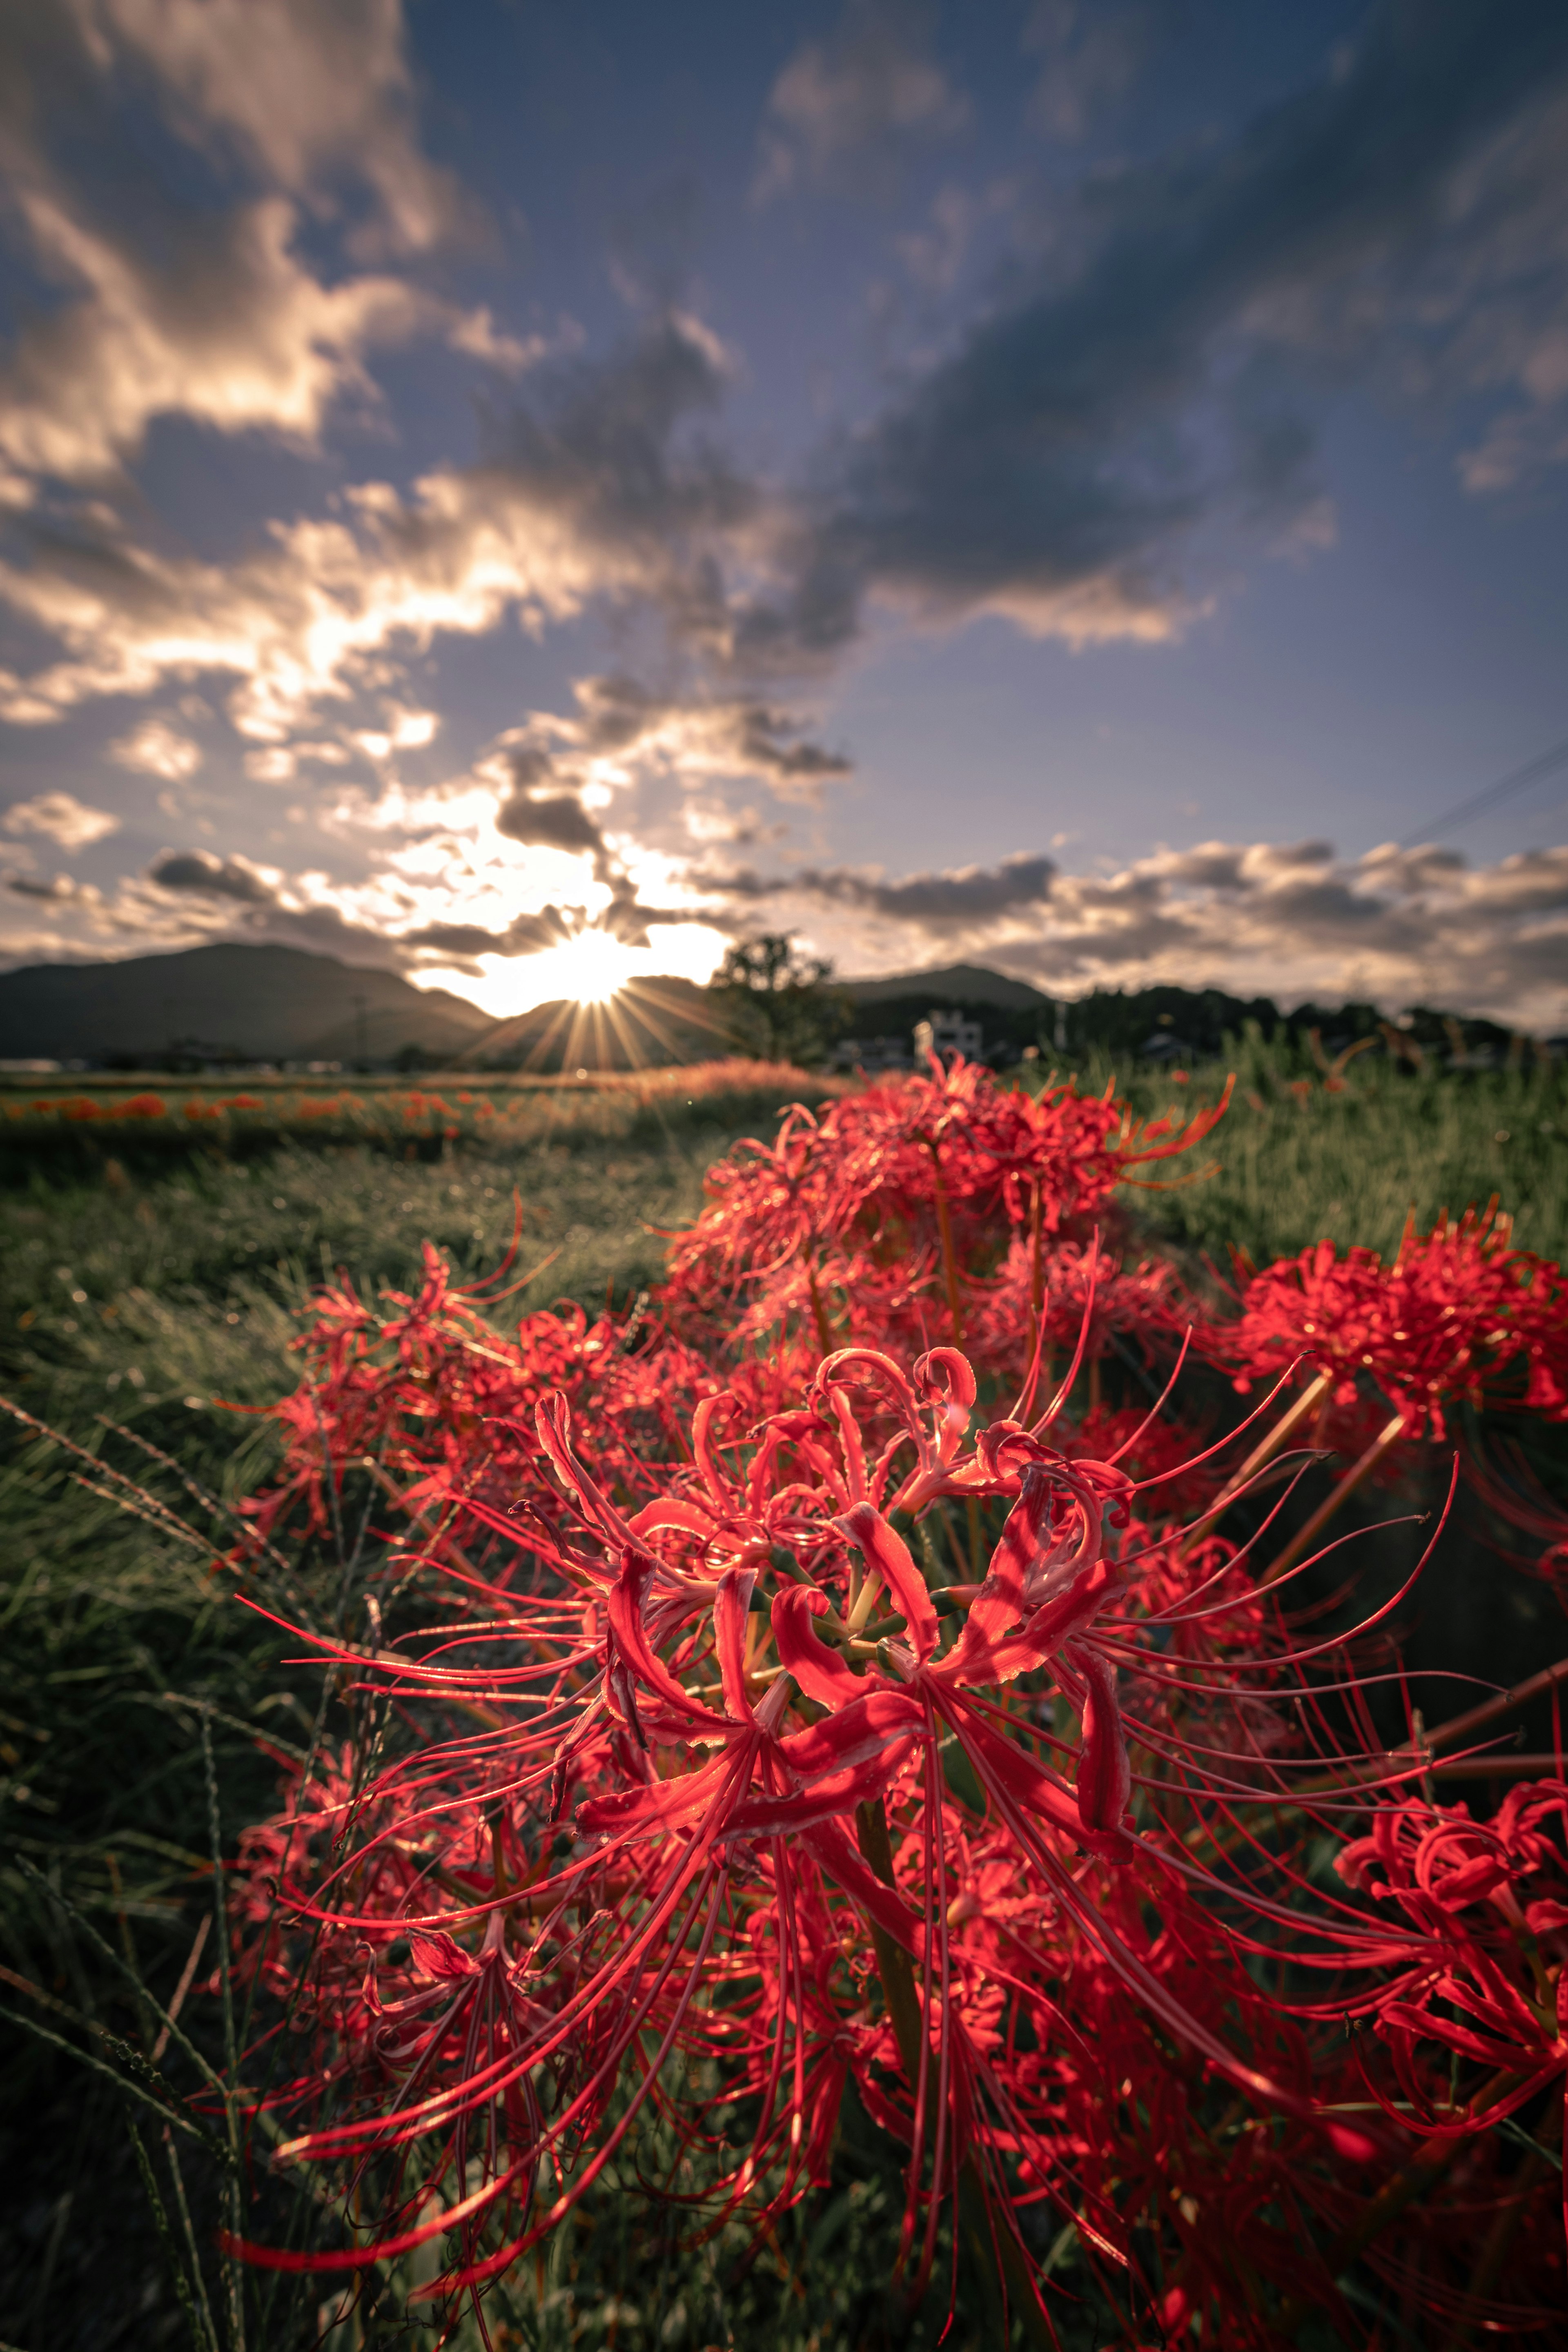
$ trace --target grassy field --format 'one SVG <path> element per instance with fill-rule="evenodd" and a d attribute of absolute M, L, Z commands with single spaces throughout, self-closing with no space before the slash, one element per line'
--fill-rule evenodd
<path fill-rule="evenodd" d="M 1142 1116 L 1173 1107 L 1186 1113 L 1216 1098 L 1228 1076 L 1237 1077 L 1231 1109 L 1198 1159 L 1204 1174 L 1173 1168 L 1173 1189 L 1143 1194 L 1138 1207 L 1147 1223 L 1172 1241 L 1224 1260 L 1234 1244 L 1259 1264 L 1297 1252 L 1325 1235 L 1392 1254 L 1409 1213 L 1425 1230 L 1445 1208 L 1454 1214 L 1497 1196 L 1516 1219 L 1515 1240 L 1560 1264 L 1568 1255 L 1568 1065 L 1521 1061 L 1516 1068 L 1451 1072 L 1431 1060 L 1422 1071 L 1378 1054 L 1354 1061 L 1334 1086 L 1304 1047 L 1266 1043 L 1253 1033 L 1226 1062 L 1200 1066 L 1180 1087 L 1164 1076 L 1129 1072 L 1100 1056 L 1078 1073 L 1085 1091 L 1113 1082 Z"/>
<path fill-rule="evenodd" d="M 540 1270 L 510 1311 L 566 1297 L 626 1311 L 658 1272 L 665 1229 L 696 1212 L 704 1168 L 741 1133 L 766 1131 L 779 1105 L 822 1084 L 754 1067 L 587 1086 L 568 1082 L 458 1101 L 456 1088 L 262 1090 L 168 1088 L 165 1111 L 108 1116 L 149 1089 L 135 1085 L 10 1089 L 0 1123 L 0 1391 L 100 1458 L 146 1478 L 205 1531 L 223 1522 L 142 1448 L 158 1447 L 222 1503 L 266 1467 L 268 1431 L 226 1408 L 263 1405 L 292 1381 L 289 1347 L 310 1287 L 342 1266 L 366 1293 L 410 1283 L 425 1237 L 474 1273 L 496 1263 L 522 1201 L 522 1267 Z M 0 1926 L 8 2015 L 41 2014 L 14 1986 L 18 1977 L 123 2039 L 140 2030 L 127 1962 L 166 2000 L 212 1895 L 202 1710 L 212 1730 L 224 1838 L 271 1803 L 275 1775 L 253 1735 L 302 1747 L 314 1719 L 315 1678 L 286 1662 L 290 1646 L 218 1593 L 205 1554 L 81 1484 L 82 1464 L 16 1423 L 0 1460 L 5 1543 L 0 1560 Z M 1221 1261 L 1232 1243 L 1261 1260 L 1330 1234 L 1390 1250 L 1404 1221 L 1500 1194 L 1523 1242 L 1557 1258 L 1568 1242 L 1568 1076 L 1548 1067 L 1449 1076 L 1362 1062 L 1331 1092 L 1312 1063 L 1247 1039 L 1237 1050 L 1237 1101 L 1207 1151 L 1207 1179 L 1124 1197 L 1152 1239 Z M 841 2187 L 799 2217 L 799 2232 L 746 2267 L 739 2237 L 690 2262 L 614 2182 L 520 2294 L 508 2343 L 847 2347 L 878 2340 L 897 2186 L 850 2137 Z M 89 2352 L 186 2340 L 142 2191 L 122 2093 L 16 2023 L 5 2027 L 0 2168 L 13 2190 L 0 2210 L 0 2338 L 28 2352 Z M 434 2343 L 433 2336 L 335 2326 L 312 2294 L 288 2320 L 278 2304 L 249 2344 Z M 1223 1072 L 1133 1079 L 1132 1106 L 1143 1114 L 1212 1098 Z M 207 2231 L 213 2190 L 190 2168 L 195 2230 Z M 216 2031 L 211 2001 L 192 2009 L 197 2032 Z M 61 1111 L 60 1099 L 94 1104 L 91 1118 Z"/>

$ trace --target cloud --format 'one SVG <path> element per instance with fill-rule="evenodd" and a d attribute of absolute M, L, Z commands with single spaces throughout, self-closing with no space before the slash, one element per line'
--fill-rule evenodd
<path fill-rule="evenodd" d="M 154 259 L 128 237 L 95 226 L 52 194 L 37 187 L 21 192 L 20 205 L 39 263 L 80 294 L 22 333 L 0 375 L 0 452 L 19 473 L 89 481 L 107 478 L 139 450 L 153 418 L 176 414 L 220 432 L 262 431 L 314 448 L 329 408 L 350 394 L 370 402 L 375 392 L 361 362 L 366 349 L 405 341 L 449 320 L 450 310 L 390 276 L 352 278 L 328 288 L 305 268 L 292 248 L 298 216 L 287 200 L 271 196 L 212 220 L 190 215 L 169 240 L 174 251 Z"/>
<path fill-rule="evenodd" d="M 1033 124 L 1056 141 L 1079 141 L 1125 93 L 1136 78 L 1152 45 L 1154 30 L 1150 8 L 1141 5 L 1116 5 L 1116 0 L 1036 0 L 1023 34 L 1023 49 L 1044 58 L 1040 79 L 1029 102 Z"/>
<path fill-rule="evenodd" d="M 396 657 L 425 648 L 438 634 L 486 635 L 511 610 L 531 630 L 576 616 L 592 600 L 651 604 L 697 640 L 724 625 L 712 546 L 743 531 L 756 497 L 688 426 L 715 405 L 727 375 L 723 350 L 697 320 L 673 314 L 645 322 L 629 342 L 594 364 L 560 362 L 496 433 L 494 453 L 474 467 L 436 469 L 402 492 L 387 482 L 365 482 L 345 494 L 342 514 L 270 526 L 270 543 L 224 565 L 142 544 L 102 506 L 73 513 L 68 527 L 16 525 L 16 555 L 0 564 L 0 601 L 65 647 L 65 657 L 24 677 L 0 671 L 0 714 L 16 723 L 45 723 L 87 699 L 155 692 L 165 680 L 226 673 L 236 680 L 228 708 L 237 728 L 255 742 L 279 743 L 367 685 L 385 688 Z M 801 754 L 779 751 L 782 770 Z"/>
<path fill-rule="evenodd" d="M 497 813 L 489 842 L 439 835 L 373 858 L 371 873 L 356 883 L 341 882 L 319 871 L 289 875 L 238 856 L 221 856 L 203 847 L 163 851 L 140 881 L 127 881 L 103 919 L 121 932 L 166 929 L 171 898 L 185 901 L 198 930 L 301 942 L 403 969 L 426 969 L 433 959 L 470 966 L 482 955 L 511 960 L 563 947 L 587 930 L 604 930 L 628 946 L 647 948 L 653 928 L 692 925 L 704 919 L 689 892 L 676 907 L 647 902 L 637 882 L 581 804 L 563 793 L 531 799 L 521 793 Z M 511 845 L 588 857 L 594 870 L 582 904 L 540 903 L 537 861 L 517 859 Z"/>
<path fill-rule="evenodd" d="M 85 805 L 66 791 L 55 791 L 13 805 L 0 821 L 11 834 L 33 833 L 50 838 L 62 849 L 71 853 L 94 844 L 119 830 L 121 819 L 104 811 Z"/>
<path fill-rule="evenodd" d="M 243 857 L 221 858 L 205 850 L 164 853 L 149 869 L 148 879 L 163 890 L 191 893 L 272 908 L 279 905 L 276 885 Z"/>
<path fill-rule="evenodd" d="M 71 903 L 97 905 L 102 895 L 92 886 L 80 883 L 63 874 L 45 878 L 9 871 L 5 877 L 5 887 L 16 895 L 33 899 L 58 904 Z"/>
<path fill-rule="evenodd" d="M 1407 850 L 1387 843 L 1348 860 L 1325 841 L 1282 843 L 1211 842 L 1089 874 L 1067 874 L 1046 856 L 1017 856 L 995 866 L 889 879 L 844 868 L 803 868 L 771 877 L 694 870 L 691 880 L 737 908 L 767 903 L 770 923 L 799 925 L 847 971 L 903 970 L 960 952 L 1031 979 L 1048 992 L 1075 995 L 1094 986 L 1217 985 L 1280 1000 L 1366 998 L 1392 1009 L 1420 1001 L 1560 1030 L 1568 1013 L 1568 845 L 1524 853 L 1477 868 L 1454 851 L 1428 845 Z"/>
<path fill-rule="evenodd" d="M 950 930 L 967 932 L 1002 917 L 1014 918 L 1044 906 L 1050 896 L 1056 864 L 1047 856 L 1024 852 L 990 869 L 973 866 L 948 872 L 919 874 L 893 882 L 854 868 L 804 868 L 772 881 L 749 872 L 692 878 L 716 894 L 745 900 L 784 896 L 862 909 L 890 921 L 915 926 L 935 937 Z"/>
<path fill-rule="evenodd" d="M 777 704 L 752 697 L 708 693 L 658 694 L 623 674 L 608 672 L 574 681 L 574 715 L 540 712 L 500 739 L 491 765 L 521 786 L 541 790 L 549 782 L 607 796 L 649 776 L 668 775 L 688 789 L 719 780 L 763 782 L 779 798 L 816 803 L 827 784 L 853 773 L 853 761 L 811 739 L 799 720 Z"/>
<path fill-rule="evenodd" d="M 800 184 L 864 186 L 868 179 L 885 183 L 890 160 L 908 143 L 951 138 L 968 125 L 970 103 L 930 53 L 932 12 L 908 0 L 850 0 L 839 25 L 826 39 L 807 41 L 784 68 L 769 93 L 752 197 L 761 204 Z"/>
<path fill-rule="evenodd" d="M 504 927 L 494 930 L 479 925 L 447 922 L 428 923 L 401 936 L 398 946 L 470 961 L 485 954 L 510 957 L 547 951 L 567 942 L 582 927 L 581 909 L 564 913 L 553 906 L 547 906 L 538 913 L 519 915 Z"/>
<path fill-rule="evenodd" d="M 522 792 L 514 795 L 502 805 L 496 821 L 499 832 L 523 845 L 546 845 L 572 852 L 587 852 L 597 863 L 607 856 L 604 837 L 580 802 L 567 793 L 535 796 Z"/>
<path fill-rule="evenodd" d="M 1324 542 L 1330 514 L 1316 467 L 1312 404 L 1353 372 L 1383 372 L 1422 400 L 1485 391 L 1502 407 L 1466 459 L 1476 480 L 1502 481 L 1547 449 L 1568 401 L 1568 365 L 1546 332 L 1526 333 L 1530 289 L 1568 284 L 1561 226 L 1567 140 L 1548 138 L 1568 64 L 1568 16 L 1507 0 L 1488 16 L 1448 0 L 1426 12 L 1384 11 L 1331 75 L 1221 140 L 1085 181 L 1048 255 L 1015 271 L 946 356 L 923 367 L 793 489 L 763 484 L 723 454 L 712 435 L 736 362 L 703 322 L 674 304 L 649 312 L 615 350 L 542 361 L 509 412 L 489 413 L 481 462 L 351 489 L 334 513 L 271 524 L 267 542 L 224 565 L 141 542 L 101 504 L 15 522 L 0 595 L 61 657 L 0 674 L 0 716 L 41 724 L 93 697 L 158 692 L 168 679 L 228 674 L 232 719 L 281 776 L 295 737 L 396 676 L 441 634 L 486 635 L 511 614 L 532 632 L 601 610 L 658 618 L 693 691 L 666 698 L 618 680 L 541 749 L 609 774 L 621 726 L 644 765 L 757 781 L 808 799 L 847 764 L 795 731 L 763 690 L 771 677 L 798 683 L 840 661 L 878 603 L 939 627 L 992 614 L 1070 644 L 1169 641 L 1211 606 L 1237 542 L 1300 553 Z M 367 383 L 363 353 L 376 339 L 420 331 L 429 299 L 388 278 L 320 285 L 291 257 L 284 213 L 304 200 L 296 184 L 210 230 L 253 246 L 231 306 L 214 297 L 212 367 L 164 320 L 148 365 L 114 367 L 114 396 L 55 399 L 53 362 L 10 417 L 16 461 L 103 464 L 142 430 L 165 382 L 209 421 L 256 419 L 309 436 L 332 400 Z M 885 43 L 919 55 L 924 18 L 852 11 L 842 35 L 812 48 L 822 89 Z M 56 312 L 37 333 L 108 332 L 109 294 Z M 135 333 L 164 297 L 137 262 Z M 1462 329 L 1481 288 L 1495 328 L 1484 349 Z M 110 287 L 114 241 L 96 231 L 92 265 Z M 257 341 L 241 362 L 223 339 L 231 317 Z M 388 730 L 357 725 L 362 750 Z"/>
<path fill-rule="evenodd" d="M 220 433 L 260 431 L 314 450 L 330 408 L 350 397 L 367 409 L 378 396 L 363 363 L 367 352 L 427 333 L 509 371 L 529 365 L 542 343 L 520 343 L 495 326 L 488 310 L 465 311 L 395 275 L 331 274 L 300 252 L 308 211 L 340 228 L 355 255 L 424 250 L 458 226 L 465 207 L 456 181 L 419 155 L 398 0 L 349 0 L 326 9 L 298 0 L 34 0 L 0 19 L 0 156 L 12 220 L 36 274 L 66 294 L 43 307 L 0 366 L 0 468 L 10 504 L 37 502 L 37 478 L 104 483 L 138 454 L 154 418 L 177 415 Z M 227 209 L 193 199 L 187 175 L 164 169 L 146 134 L 149 96 L 178 135 L 248 184 Z M 341 198 L 352 184 L 364 199 L 348 218 Z"/>
<path fill-rule="evenodd" d="M 201 747 L 161 719 L 150 718 L 128 734 L 110 743 L 107 756 L 129 770 L 158 776 L 172 783 L 181 782 L 196 772 L 204 763 Z"/>
<path fill-rule="evenodd" d="M 359 227 L 360 243 L 422 251 L 474 220 L 474 207 L 453 173 L 432 163 L 421 152 L 399 0 L 70 0 L 61 8 L 29 0 L 29 11 L 73 24 L 94 69 L 107 79 L 132 63 L 151 71 L 166 116 L 189 142 L 210 150 L 233 150 L 253 171 L 331 214 L 344 185 L 356 183 L 373 198 L 373 215 Z"/>
<path fill-rule="evenodd" d="M 1401 396 L 1444 403 L 1523 392 L 1468 461 L 1472 482 L 1500 481 L 1568 436 L 1568 13 L 1515 0 L 1487 9 L 1443 0 L 1432 7 L 1384 6 L 1321 83 L 1258 114 L 1229 137 L 1088 179 L 1031 273 L 1019 268 L 950 354 L 920 373 L 852 438 L 798 512 L 784 590 L 761 595 L 735 620 L 735 658 L 788 666 L 833 659 L 858 632 L 868 598 L 945 626 L 990 613 L 1071 644 L 1168 641 L 1205 607 L 1228 535 L 1279 544 L 1323 510 L 1314 457 L 1313 407 L 1352 376 L 1379 376 Z"/>

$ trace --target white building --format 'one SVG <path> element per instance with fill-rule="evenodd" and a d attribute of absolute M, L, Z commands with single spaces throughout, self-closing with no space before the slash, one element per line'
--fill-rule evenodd
<path fill-rule="evenodd" d="M 982 1024 L 958 1009 L 943 1011 L 933 1010 L 924 1022 L 918 1024 L 913 1035 L 917 1062 L 932 1052 L 944 1060 L 957 1055 L 970 1061 L 981 1058 L 984 1048 Z"/>

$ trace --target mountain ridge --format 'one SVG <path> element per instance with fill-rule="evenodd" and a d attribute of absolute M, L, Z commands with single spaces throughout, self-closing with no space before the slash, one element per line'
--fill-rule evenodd
<path fill-rule="evenodd" d="M 479 1007 L 446 990 L 421 990 L 384 967 L 349 965 L 331 956 L 283 946 L 223 942 L 159 955 L 95 962 L 26 964 L 0 976 L 0 1058 L 155 1062 L 185 1046 L 200 1057 L 243 1060 L 390 1059 L 406 1046 L 424 1054 L 456 1055 L 494 1024 Z"/>
<path fill-rule="evenodd" d="M 423 990 L 384 967 L 352 965 L 325 953 L 266 943 L 226 941 L 150 956 L 24 965 L 0 975 L 0 1058 L 156 1065 L 172 1057 L 235 1061 L 391 1060 L 403 1052 L 472 1064 L 493 1055 L 587 1056 L 596 1067 L 696 1058 L 727 1050 L 702 987 L 670 976 L 635 982 L 611 1011 L 552 1002 L 500 1020 L 449 990 Z M 965 963 L 835 982 L 857 1010 L 918 997 L 922 1010 L 948 1004 L 989 1006 L 1015 1014 L 1037 1012 L 1050 1003 L 1029 984 L 981 966 Z"/>
<path fill-rule="evenodd" d="M 866 978 L 847 977 L 833 982 L 860 1006 L 930 993 L 933 1009 L 950 1005 L 991 1005 L 1012 1012 L 1033 1012 L 1047 1006 L 1053 1001 L 1031 984 L 982 965 L 962 963 Z"/>

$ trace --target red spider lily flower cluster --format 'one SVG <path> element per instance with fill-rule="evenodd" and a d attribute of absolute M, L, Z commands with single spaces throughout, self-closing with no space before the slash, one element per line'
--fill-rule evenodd
<path fill-rule="evenodd" d="M 1341 1257 L 1331 1240 L 1252 1276 L 1240 1295 L 1240 1317 L 1215 1335 L 1215 1352 L 1236 1368 L 1238 1390 L 1300 1363 L 1331 1373 L 1336 1404 L 1352 1412 L 1372 1384 L 1404 1419 L 1408 1434 L 1445 1437 L 1444 1406 L 1511 1404 L 1557 1419 L 1568 1414 L 1568 1296 L 1560 1268 L 1511 1245 L 1511 1220 L 1496 1215 L 1495 1204 L 1485 1213 L 1440 1221 L 1424 1236 L 1408 1228 L 1391 1266 L 1370 1249 L 1352 1247 Z"/>
<path fill-rule="evenodd" d="M 460 1494 L 467 1508 L 505 1513 L 525 1491 L 550 1519 L 558 1515 L 558 1498 L 538 1486 L 531 1413 L 541 1397 L 555 1392 L 595 1417 L 608 1475 L 635 1486 L 647 1479 L 644 1460 L 681 1447 L 682 1411 L 721 1384 L 702 1360 L 656 1323 L 590 1318 L 573 1302 L 522 1317 L 510 1343 L 499 1337 L 491 1318 L 504 1297 L 512 1254 L 490 1280 L 459 1288 L 441 1254 L 426 1243 L 419 1291 L 384 1293 L 381 1314 L 361 1298 L 346 1277 L 317 1294 L 313 1323 L 300 1343 L 307 1370 L 299 1389 L 270 1410 L 286 1440 L 283 1471 L 267 1489 L 239 1506 L 260 1537 L 268 1539 L 288 1521 L 321 1538 L 332 1530 L 338 1477 L 345 1465 L 367 1464 L 399 1510 L 417 1519 Z"/>
<path fill-rule="evenodd" d="M 1179 1360 L 1179 1290 L 1157 1265 L 1121 1274 L 1068 1229 L 1126 1170 L 1183 1139 L 1130 1130 L 1116 1107 L 1058 1090 L 1032 1106 L 966 1070 L 842 1100 L 728 1164 L 653 1313 L 624 1327 L 570 1309 L 497 1328 L 502 1280 L 458 1290 L 429 1248 L 421 1289 L 374 1312 L 344 1284 L 320 1297 L 279 1480 L 249 1507 L 258 1546 L 332 1535 L 357 1465 L 376 1533 L 361 1640 L 307 1635 L 363 1712 L 364 1737 L 246 1839 L 241 1961 L 283 2014 L 267 2098 L 295 2162 L 350 2190 L 342 2242 L 301 2252 L 248 2242 L 252 2261 L 332 2272 L 441 2248 L 432 2297 L 481 2292 L 559 2222 L 653 2114 L 708 2160 L 708 2226 L 744 2210 L 760 2227 L 828 2175 L 847 2097 L 900 2146 L 907 2191 L 901 2265 L 914 2293 L 966 2235 L 1025 2317 L 1043 2320 L 1039 2255 L 1068 2228 L 1137 2343 L 1289 2343 L 1310 2303 L 1352 2327 L 1337 2281 L 1352 2258 L 1456 2325 L 1524 2323 L 1563 2293 L 1563 2237 L 1538 2226 L 1556 2175 L 1518 2180 L 1510 2123 L 1549 2152 L 1563 2072 L 1563 1789 L 1532 1783 L 1489 1825 L 1408 1796 L 1420 1762 L 1384 1756 L 1342 1669 L 1346 1638 L 1291 1625 L 1289 1580 L 1268 1583 L 1273 1521 L 1240 1549 L 1198 1515 L 1289 1403 L 1288 1376 L 1229 1439 L 1201 1446 L 1173 1423 L 1168 1390 L 1144 1411 L 1077 1397 L 1081 1364 L 1114 1334 L 1149 1368 Z M 977 1350 L 902 1344 L 936 1312 L 909 1270 L 922 1254 Z M 1510 2296 L 1499 2299 L 1495 2242 L 1511 2213 Z M 1368 1738 L 1348 1756 L 1324 1727 L 1361 1719 Z M 813 1344 L 829 1316 L 847 1344 Z"/>
<path fill-rule="evenodd" d="M 1132 1171 L 1190 1149 L 1215 1127 L 1229 1097 L 1183 1124 L 1167 1118 L 1137 1128 L 1112 1097 L 1083 1097 L 1071 1082 L 1030 1095 L 997 1086 L 984 1066 L 957 1060 L 948 1068 L 933 1060 L 931 1075 L 872 1085 L 827 1105 L 818 1118 L 799 1106 L 784 1118 L 775 1142 L 742 1144 L 709 1174 L 709 1206 L 672 1249 L 665 1297 L 676 1320 L 727 1335 L 741 1311 L 742 1339 L 755 1342 L 780 1331 L 804 1333 L 820 1353 L 839 1340 L 900 1345 L 914 1353 L 936 1336 L 964 1344 L 970 1284 L 991 1274 L 1021 1228 L 1032 1234 L 1032 1265 L 1057 1235 L 1084 1234 Z"/>

